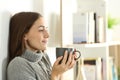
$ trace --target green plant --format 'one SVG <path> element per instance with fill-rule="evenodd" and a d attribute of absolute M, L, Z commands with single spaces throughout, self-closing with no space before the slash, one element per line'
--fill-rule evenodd
<path fill-rule="evenodd" d="M 109 14 L 108 17 L 108 29 L 112 29 L 114 25 L 118 25 L 116 24 L 120 23 L 118 19 L 114 18 L 112 18 Z"/>
<path fill-rule="evenodd" d="M 120 67 L 118 67 L 118 76 L 120 76 Z"/>
<path fill-rule="evenodd" d="M 120 67 L 118 67 L 118 80 L 120 80 Z"/>

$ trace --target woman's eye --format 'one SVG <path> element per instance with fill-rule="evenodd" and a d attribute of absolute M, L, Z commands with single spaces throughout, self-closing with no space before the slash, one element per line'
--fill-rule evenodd
<path fill-rule="evenodd" d="M 44 31 L 44 29 L 39 29 L 39 31 Z"/>
<path fill-rule="evenodd" d="M 41 27 L 40 26 L 39 31 L 44 31 L 44 29 L 45 28 Z"/>
<path fill-rule="evenodd" d="M 39 31 L 43 31 L 48 30 L 48 27 L 42 26 L 40 26 L 39 29 Z"/>

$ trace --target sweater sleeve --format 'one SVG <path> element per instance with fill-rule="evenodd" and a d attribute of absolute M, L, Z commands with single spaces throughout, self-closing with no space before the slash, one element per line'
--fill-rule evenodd
<path fill-rule="evenodd" d="M 17 57 L 11 61 L 8 66 L 7 71 L 7 80 L 36 80 L 36 76 L 34 71 L 27 63 L 23 58 Z"/>

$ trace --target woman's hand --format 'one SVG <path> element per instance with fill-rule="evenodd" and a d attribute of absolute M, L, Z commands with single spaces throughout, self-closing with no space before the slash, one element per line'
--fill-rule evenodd
<path fill-rule="evenodd" d="M 57 58 L 57 60 L 55 61 L 54 65 L 53 64 L 52 73 L 51 73 L 51 78 L 52 78 L 52 80 L 59 80 L 60 77 L 60 75 L 66 71 L 74 67 L 73 66 L 75 65 L 75 63 L 76 62 L 74 58 L 75 58 L 75 55 L 74 54 L 72 54 L 72 52 L 70 52 L 69 57 L 67 62 L 68 51 L 65 51 L 64 57 L 62 56 Z M 58 63 L 61 61 L 61 64 Z M 62 60 L 62 61 L 61 60 Z"/>

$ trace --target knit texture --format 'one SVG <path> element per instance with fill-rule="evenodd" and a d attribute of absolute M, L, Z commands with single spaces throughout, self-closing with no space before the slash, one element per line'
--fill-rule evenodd
<path fill-rule="evenodd" d="M 22 54 L 24 55 L 14 58 L 9 64 L 7 70 L 7 77 L 8 79 L 6 80 L 50 80 L 51 69 L 51 65 L 48 55 L 45 53 L 36 53 L 29 50 L 27 50 Z"/>

